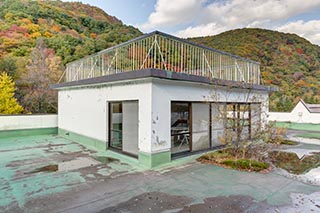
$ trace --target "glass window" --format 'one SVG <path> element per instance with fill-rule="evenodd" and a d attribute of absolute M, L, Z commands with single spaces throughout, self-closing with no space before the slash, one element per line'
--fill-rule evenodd
<path fill-rule="evenodd" d="M 244 140 L 251 137 L 251 103 L 227 103 L 227 113 L 226 111 L 227 116 L 226 133 L 225 135 L 227 136 L 226 140 L 229 141 L 237 141 Z"/>
<path fill-rule="evenodd" d="M 207 103 L 192 103 L 192 151 L 202 150 L 207 149 L 210 147 L 209 138 L 210 131 L 209 130 L 210 124 L 209 126 L 210 121 L 209 110 L 209 104 Z"/>
<path fill-rule="evenodd" d="M 190 105 L 189 103 L 184 103 L 172 102 L 171 107 L 171 152 L 173 153 L 177 153 L 181 152 L 190 151 L 190 119 L 189 115 Z"/>
<path fill-rule="evenodd" d="M 122 103 L 110 103 L 110 146 L 117 149 L 122 149 Z"/>
<path fill-rule="evenodd" d="M 211 123 L 212 121 L 211 127 L 212 125 L 211 134 L 211 146 L 214 147 L 218 146 L 223 145 L 226 143 L 225 131 L 226 119 L 226 104 L 224 103 L 212 103 L 211 106 Z"/>
<path fill-rule="evenodd" d="M 138 154 L 138 101 L 128 101 L 122 103 L 123 121 L 122 141 L 122 146 L 123 152 L 124 152 L 135 155 L 136 157 Z"/>
<path fill-rule="evenodd" d="M 261 108 L 261 103 L 254 103 L 256 104 L 251 104 L 251 110 L 250 114 L 251 118 L 251 136 L 252 138 L 256 137 L 256 135 L 261 129 L 261 113 L 262 115 Z"/>

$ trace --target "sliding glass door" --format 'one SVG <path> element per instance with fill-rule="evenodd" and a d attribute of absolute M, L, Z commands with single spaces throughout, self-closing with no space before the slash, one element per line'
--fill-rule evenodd
<path fill-rule="evenodd" d="M 126 102 L 122 102 L 123 118 L 123 125 L 122 123 L 123 128 L 122 135 L 123 135 L 122 140 L 123 141 L 122 146 L 122 151 L 129 154 L 137 156 L 138 154 L 138 101 L 124 101 Z"/>
<path fill-rule="evenodd" d="M 129 155 L 138 156 L 138 101 L 124 101 L 120 102 L 109 102 L 109 140 L 110 138 L 109 145 L 110 147 L 123 152 Z"/>
<path fill-rule="evenodd" d="M 210 109 L 210 105 L 207 103 L 192 103 L 192 147 L 192 151 L 196 151 L 203 150 L 210 148 L 210 142 L 209 144 L 210 138 L 210 117 L 209 113 Z"/>

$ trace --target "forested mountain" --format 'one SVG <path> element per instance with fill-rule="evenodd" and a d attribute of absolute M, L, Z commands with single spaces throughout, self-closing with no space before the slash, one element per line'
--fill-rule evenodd
<path fill-rule="evenodd" d="M 19 101 L 25 109 L 25 112 L 35 112 L 40 113 L 56 111 L 56 96 L 55 92 L 49 91 L 48 85 L 57 82 L 64 68 L 63 67 L 66 63 L 136 37 L 142 34 L 139 30 L 131 26 L 127 26 L 115 17 L 109 15 L 99 8 L 77 2 L 48 1 L 20 0 L 0 0 L 0 72 L 4 71 L 10 75 L 16 83 L 17 89 L 17 97 Z"/>
<path fill-rule="evenodd" d="M 63 72 L 66 63 L 136 37 L 142 34 L 139 30 L 131 26 L 127 26 L 115 17 L 109 15 L 99 8 L 77 2 L 18 0 L 0 0 L 0 73 L 5 72 L 10 75 L 15 82 L 17 87 L 16 96 L 26 112 L 41 113 L 56 112 L 57 101 L 56 92 L 49 89 L 50 84 L 56 83 Z M 271 95 L 270 109 L 276 111 L 290 111 L 298 100 L 302 98 L 309 103 L 320 103 L 320 47 L 312 44 L 306 40 L 296 35 L 260 29 L 239 29 L 230 31 L 214 36 L 193 38 L 189 40 L 257 61 L 261 63 L 262 76 L 264 84 L 278 86 L 280 91 Z"/>
<path fill-rule="evenodd" d="M 290 111 L 301 97 L 308 103 L 320 103 L 320 47 L 311 43 L 305 39 L 293 34 L 282 33 L 274 31 L 261 29 L 238 29 L 225 32 L 215 36 L 192 38 L 190 40 L 195 42 L 201 44 L 237 55 L 257 61 L 261 63 L 262 78 L 264 85 L 273 85 L 279 87 L 279 92 L 276 92 L 271 95 L 270 110 L 275 111 Z"/>

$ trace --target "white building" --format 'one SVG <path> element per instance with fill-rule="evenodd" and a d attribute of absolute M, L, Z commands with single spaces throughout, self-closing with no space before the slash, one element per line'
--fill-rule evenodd
<path fill-rule="evenodd" d="M 213 148 L 220 146 L 228 139 L 232 140 L 246 136 L 253 137 L 256 130 L 260 128 L 268 112 L 268 94 L 273 88 L 260 85 L 259 63 L 203 46 L 159 32 L 153 32 L 106 50 L 71 63 L 67 65 L 66 74 L 66 82 L 52 86 L 59 91 L 59 101 L 58 118 L 59 134 L 101 149 L 108 149 L 137 157 L 142 164 L 151 167 L 170 161 L 175 156 Z"/>
<path fill-rule="evenodd" d="M 305 103 L 301 98 L 300 100 L 291 112 L 270 112 L 269 115 L 268 120 L 271 121 L 285 122 L 302 123 L 307 123 L 320 124 L 320 104 L 309 104 Z"/>

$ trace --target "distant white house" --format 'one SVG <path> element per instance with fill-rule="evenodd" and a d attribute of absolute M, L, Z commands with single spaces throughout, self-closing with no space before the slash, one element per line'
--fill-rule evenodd
<path fill-rule="evenodd" d="M 301 99 L 293 109 L 291 112 L 269 112 L 269 115 L 268 120 L 271 121 L 290 122 L 299 123 L 310 123 L 319 124 L 320 122 L 320 104 L 308 104 L 306 103 Z"/>

